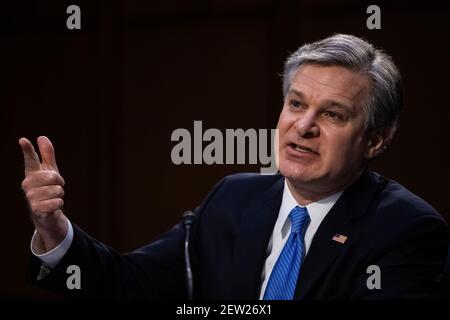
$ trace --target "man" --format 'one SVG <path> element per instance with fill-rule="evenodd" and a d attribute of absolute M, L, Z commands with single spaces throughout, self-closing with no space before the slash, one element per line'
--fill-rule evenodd
<path fill-rule="evenodd" d="M 360 38 L 338 34 L 320 41 L 302 46 L 286 61 L 283 86 L 285 99 L 278 124 L 277 162 L 280 174 L 269 176 L 242 174 L 226 177 L 214 187 L 197 211 L 198 218 L 191 241 L 191 256 L 193 265 L 195 298 L 202 299 L 386 299 L 395 298 L 414 299 L 430 297 L 435 291 L 441 275 L 449 243 L 449 231 L 444 221 L 430 205 L 397 183 L 372 172 L 367 164 L 384 150 L 394 135 L 402 105 L 401 77 L 391 58 Z M 42 159 L 41 163 L 30 142 L 23 137 L 19 142 L 24 152 L 26 177 L 22 185 L 29 203 L 36 232 L 32 240 L 33 253 L 30 278 L 38 286 L 81 297 L 148 298 L 186 298 L 185 265 L 183 251 L 185 232 L 181 223 L 155 242 L 128 254 L 121 255 L 88 235 L 62 214 L 64 180 L 58 173 L 52 145 L 48 138 L 40 137 L 37 142 Z M 78 265 L 81 271 L 81 290 L 67 290 L 67 269 L 69 265 Z"/>

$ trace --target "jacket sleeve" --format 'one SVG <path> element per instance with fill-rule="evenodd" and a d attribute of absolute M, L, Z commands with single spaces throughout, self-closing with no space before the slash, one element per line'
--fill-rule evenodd
<path fill-rule="evenodd" d="M 44 289 L 59 293 L 68 298 L 102 298 L 125 299 L 141 298 L 158 299 L 185 299 L 187 294 L 184 259 L 184 249 L 185 231 L 181 222 L 156 241 L 130 253 L 120 254 L 110 247 L 93 238 L 73 223 L 74 233 L 73 241 L 66 254 L 54 269 L 43 273 L 43 267 L 41 261 L 36 257 L 30 254 L 27 282 Z M 223 184 L 224 178 L 212 190 L 204 200 L 198 211 L 200 216 L 211 199 Z M 76 266 L 79 271 L 80 289 L 67 284 L 76 281 L 74 272 L 69 266 Z M 195 264 L 197 257 L 191 257 Z M 195 249 L 190 252 L 195 254 Z"/>

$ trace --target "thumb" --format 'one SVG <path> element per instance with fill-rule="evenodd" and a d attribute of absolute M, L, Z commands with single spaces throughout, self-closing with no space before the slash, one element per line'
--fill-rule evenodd
<path fill-rule="evenodd" d="M 50 140 L 46 137 L 44 136 L 40 136 L 37 140 L 38 146 L 42 161 L 42 168 L 46 170 L 53 170 L 59 173 L 56 162 L 54 149 L 52 144 Z"/>

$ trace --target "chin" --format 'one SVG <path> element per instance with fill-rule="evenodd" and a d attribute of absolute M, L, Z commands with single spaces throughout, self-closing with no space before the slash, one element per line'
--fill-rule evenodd
<path fill-rule="evenodd" d="M 280 161 L 279 170 L 282 175 L 294 183 L 306 183 L 314 181 L 316 177 L 313 173 L 314 170 L 311 168 L 307 168 L 301 164 L 289 162 L 291 161 Z"/>

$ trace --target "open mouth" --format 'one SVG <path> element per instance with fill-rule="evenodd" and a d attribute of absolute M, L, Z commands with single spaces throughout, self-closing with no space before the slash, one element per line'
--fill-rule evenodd
<path fill-rule="evenodd" d="M 293 143 L 289 143 L 289 146 L 295 150 L 300 152 L 307 153 L 318 154 L 318 153 L 314 151 L 310 148 L 305 146 L 299 145 Z"/>

